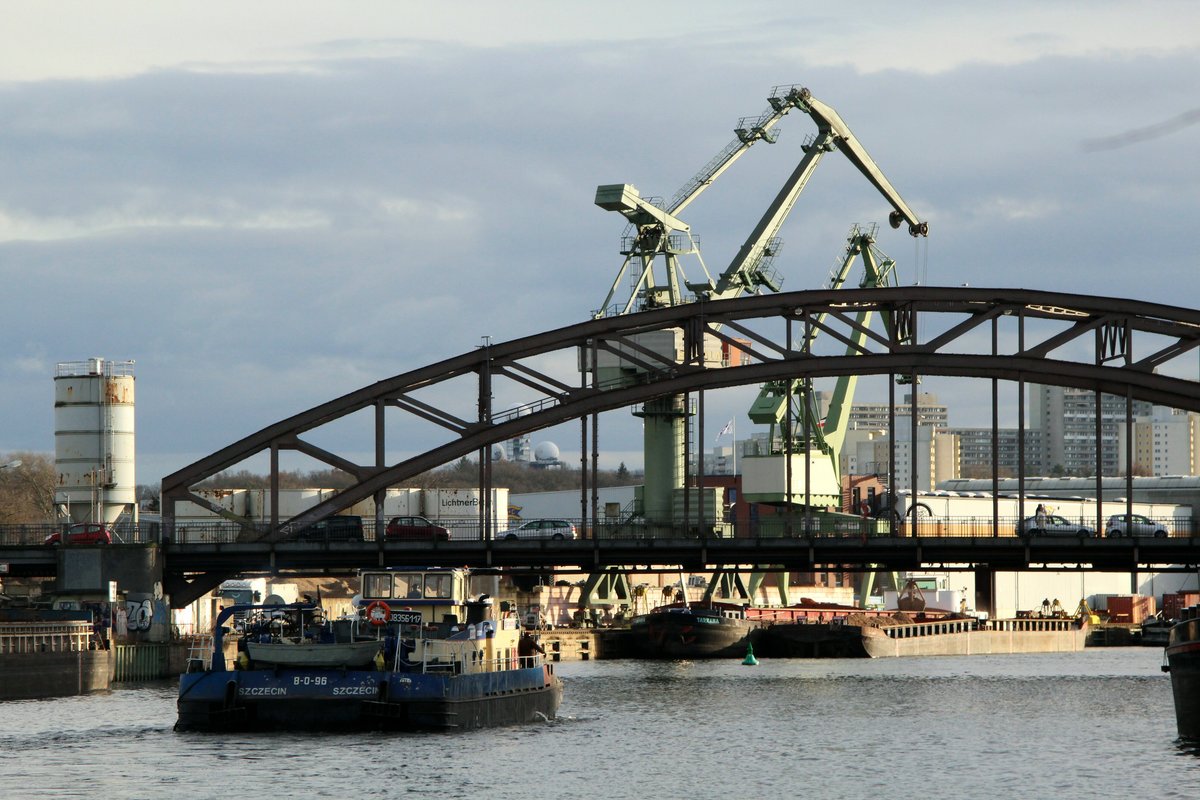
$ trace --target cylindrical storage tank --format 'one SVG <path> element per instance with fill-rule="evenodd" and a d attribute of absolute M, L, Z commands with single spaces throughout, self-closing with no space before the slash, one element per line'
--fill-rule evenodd
<path fill-rule="evenodd" d="M 86 361 L 58 363 L 55 376 L 55 445 L 57 481 L 55 502 L 73 522 L 93 521 L 111 524 L 128 511 L 130 521 L 136 521 L 134 362 L 93 358 Z"/>

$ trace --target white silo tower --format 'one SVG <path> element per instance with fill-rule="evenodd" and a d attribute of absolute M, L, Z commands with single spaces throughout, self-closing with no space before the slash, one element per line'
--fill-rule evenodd
<path fill-rule="evenodd" d="M 72 522 L 95 521 L 110 524 L 127 512 L 131 521 L 137 521 L 135 463 L 134 362 L 91 358 L 86 361 L 58 363 L 55 376 L 55 448 L 57 479 L 55 502 Z"/>

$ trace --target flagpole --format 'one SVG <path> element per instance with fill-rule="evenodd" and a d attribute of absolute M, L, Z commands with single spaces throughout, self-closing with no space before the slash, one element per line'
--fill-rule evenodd
<path fill-rule="evenodd" d="M 736 416 L 733 421 L 732 433 L 733 467 L 733 475 L 736 476 L 737 472 L 736 431 Z"/>

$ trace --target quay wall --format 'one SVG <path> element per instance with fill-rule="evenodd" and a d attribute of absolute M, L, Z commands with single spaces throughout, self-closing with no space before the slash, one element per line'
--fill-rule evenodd
<path fill-rule="evenodd" d="M 77 620 L 0 622 L 0 699 L 24 699 L 73 695 L 109 689 L 112 680 L 114 660 L 112 651 L 101 647 L 90 623 Z"/>
<path fill-rule="evenodd" d="M 0 653 L 0 673 L 3 677 L 0 687 L 0 700 L 25 699 L 68 696 L 110 689 L 114 662 L 111 650 L 77 650 L 15 653 Z"/>

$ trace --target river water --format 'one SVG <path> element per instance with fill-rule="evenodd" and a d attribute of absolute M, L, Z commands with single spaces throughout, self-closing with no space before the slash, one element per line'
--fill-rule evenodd
<path fill-rule="evenodd" d="M 98 696 L 0 703 L 0 798 L 340 798 L 638 798 L 908 798 L 958 800 L 1013 798 L 1200 798 L 1200 753 L 1177 742 L 1169 680 L 1160 670 L 1161 648 L 1113 648 L 1063 654 L 851 660 L 763 660 L 754 668 L 733 660 L 710 662 L 599 661 L 558 664 L 566 692 L 558 721 L 460 734 L 280 734 L 224 735 L 174 733 L 174 683 L 127 685 Z"/>

